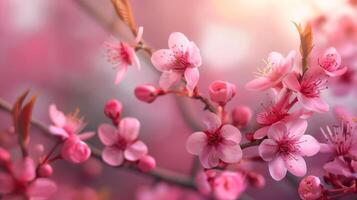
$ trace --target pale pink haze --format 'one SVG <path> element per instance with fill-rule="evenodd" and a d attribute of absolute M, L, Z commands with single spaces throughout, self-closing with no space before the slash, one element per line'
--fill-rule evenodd
<path fill-rule="evenodd" d="M 134 91 L 135 96 L 141 101 L 149 103 L 153 102 L 155 100 L 159 93 L 160 92 L 158 88 L 151 84 L 142 84 L 144 85 L 137 86 Z"/>
<path fill-rule="evenodd" d="M 246 88 L 250 90 L 264 90 L 275 87 L 276 86 L 282 81 L 285 76 L 293 70 L 295 57 L 296 57 L 296 52 L 291 50 L 285 59 L 280 53 L 275 52 L 271 52 L 268 57 L 268 59 L 265 66 L 259 69 L 258 70 L 257 75 L 258 77 L 247 84 L 246 83 Z"/>
<path fill-rule="evenodd" d="M 320 113 L 329 111 L 329 106 L 321 97 L 321 90 L 326 89 L 327 75 L 321 75 L 319 70 L 317 70 L 310 68 L 304 74 L 301 81 L 299 81 L 299 75 L 296 73 L 292 73 L 287 76 L 284 81 L 288 88 L 294 91 L 297 95 L 298 100 L 299 100 L 305 109 Z"/>
<path fill-rule="evenodd" d="M 135 52 L 135 48 L 141 40 L 142 38 L 143 31 L 143 27 L 139 27 L 137 36 L 136 37 L 135 42 L 132 44 L 127 43 L 116 40 L 113 36 L 109 41 L 105 42 L 104 46 L 107 48 L 107 53 L 108 61 L 112 64 L 116 66 L 117 70 L 116 78 L 115 80 L 115 84 L 119 84 L 130 66 L 134 66 L 140 70 L 141 67 L 139 59 L 136 54 Z"/>
<path fill-rule="evenodd" d="M 219 164 L 220 160 L 227 163 L 236 163 L 240 161 L 242 157 L 242 151 L 239 143 L 241 140 L 241 134 L 239 130 L 235 127 L 229 124 L 222 124 L 221 119 L 215 114 L 211 113 L 207 113 L 204 122 L 207 128 L 208 129 L 202 132 L 196 132 L 190 135 L 188 139 L 186 144 L 186 148 L 188 152 L 194 155 L 198 155 L 200 160 L 202 164 L 205 168 L 210 168 L 215 167 Z"/>
<path fill-rule="evenodd" d="M 269 171 L 273 179 L 278 181 L 282 180 L 285 176 L 287 171 L 291 173 L 296 176 L 305 176 L 307 168 L 303 156 L 313 156 L 319 152 L 320 146 L 316 139 L 310 135 L 304 135 L 307 127 L 307 123 L 306 120 L 300 119 L 295 119 L 284 123 L 280 122 L 272 125 L 268 131 L 268 139 L 265 139 L 259 146 L 259 153 L 263 160 L 269 162 Z"/>
<path fill-rule="evenodd" d="M 301 181 L 299 185 L 298 191 L 299 195 L 302 200 L 316 200 L 323 196 L 323 192 L 320 180 L 318 177 L 310 175 L 311 176 L 304 177 Z"/>
<path fill-rule="evenodd" d="M 341 66 L 341 57 L 340 55 L 335 48 L 331 47 L 326 50 L 325 51 L 321 57 L 319 57 L 318 62 L 319 65 L 324 71 L 327 75 L 333 77 L 342 75 L 347 71 L 347 67 L 345 66 Z"/>
<path fill-rule="evenodd" d="M 223 81 L 213 81 L 209 86 L 209 94 L 211 101 L 212 101 L 222 106 L 223 106 L 233 98 L 236 94 L 236 86 L 233 84 Z"/>
<path fill-rule="evenodd" d="M 245 180 L 241 173 L 234 172 L 228 171 L 224 171 L 217 177 L 215 179 L 213 183 L 213 193 L 216 199 L 221 200 L 234 200 L 238 198 L 245 189 L 246 188 L 245 181 Z"/>
<path fill-rule="evenodd" d="M 108 164 L 112 166 L 118 166 L 123 164 L 124 160 L 133 161 L 137 161 L 148 153 L 147 146 L 141 141 L 137 139 L 139 132 L 140 126 L 140 122 L 135 118 L 128 118 L 130 117 L 121 119 L 117 129 L 109 124 L 101 124 L 98 129 L 99 138 L 105 147 L 102 153 L 102 159 Z"/>
<path fill-rule="evenodd" d="M 199 78 L 199 72 L 198 68 L 202 63 L 199 49 L 194 42 L 188 40 L 184 34 L 177 32 L 173 32 L 169 37 L 168 43 L 169 49 L 161 49 L 153 53 L 151 60 L 153 64 L 158 70 L 162 72 L 159 83 L 161 87 L 165 90 L 169 88 L 178 81 L 184 76 L 186 83 L 186 87 L 191 93 L 197 85 Z"/>

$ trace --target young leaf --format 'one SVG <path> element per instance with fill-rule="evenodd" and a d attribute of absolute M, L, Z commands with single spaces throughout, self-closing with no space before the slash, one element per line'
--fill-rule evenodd
<path fill-rule="evenodd" d="M 19 117 L 20 119 L 22 105 L 25 99 L 29 92 L 29 90 L 26 90 L 23 94 L 18 97 L 14 105 L 13 106 L 12 111 L 12 115 L 15 131 L 17 133 L 19 133 Z"/>
<path fill-rule="evenodd" d="M 31 122 L 32 111 L 37 97 L 35 96 L 33 96 L 29 102 L 23 107 L 19 120 L 20 126 L 21 128 L 19 134 L 20 143 L 22 143 L 22 145 L 26 145 L 28 144 L 30 139 L 29 135 Z"/>
<path fill-rule="evenodd" d="M 114 7 L 117 14 L 122 21 L 128 25 L 132 32 L 136 37 L 137 34 L 137 28 L 133 15 L 132 10 L 130 5 L 129 0 L 112 0 L 112 3 Z"/>
<path fill-rule="evenodd" d="M 307 64 L 309 54 L 311 53 L 313 46 L 313 38 L 312 29 L 310 24 L 308 24 L 303 28 L 301 25 L 294 22 L 293 22 L 295 25 L 299 33 L 300 39 L 300 53 L 302 57 L 302 62 L 303 72 L 307 70 L 308 68 L 308 62 Z"/>

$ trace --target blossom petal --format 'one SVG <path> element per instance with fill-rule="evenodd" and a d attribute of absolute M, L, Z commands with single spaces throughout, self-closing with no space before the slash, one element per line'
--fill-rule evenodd
<path fill-rule="evenodd" d="M 194 155 L 198 155 L 202 150 L 207 143 L 207 135 L 203 132 L 196 132 L 192 134 L 191 134 L 188 139 L 186 143 L 186 148 L 188 152 Z"/>
<path fill-rule="evenodd" d="M 296 176 L 301 177 L 305 175 L 306 175 L 307 168 L 306 163 L 302 156 L 298 155 L 294 154 L 296 155 L 290 155 L 285 157 L 285 163 L 286 167 L 290 173 L 291 173 Z"/>
<path fill-rule="evenodd" d="M 323 169 L 327 171 L 329 173 L 331 173 L 335 175 L 342 175 L 348 177 L 352 176 L 351 175 L 351 171 L 349 166 L 348 163 L 345 162 L 342 156 L 338 157 L 336 157 L 333 161 L 326 163 L 323 167 Z"/>
<path fill-rule="evenodd" d="M 189 60 L 187 61 L 193 65 L 193 66 L 198 67 L 202 64 L 202 61 L 199 48 L 198 48 L 194 42 L 190 42 L 188 46 L 186 54 L 187 53 L 189 55 L 187 59 Z"/>
<path fill-rule="evenodd" d="M 217 150 L 213 147 L 207 146 L 205 146 L 199 156 L 199 158 L 203 167 L 208 168 L 216 167 L 219 163 L 219 159 Z"/>
<path fill-rule="evenodd" d="M 151 61 L 155 68 L 161 72 L 168 71 L 174 68 L 176 64 L 175 63 L 176 59 L 172 50 L 168 49 L 161 49 L 155 52 L 154 52 L 151 58 Z"/>
<path fill-rule="evenodd" d="M 284 160 L 279 156 L 278 156 L 268 164 L 269 168 L 269 171 L 271 175 L 274 180 L 278 181 L 282 180 L 285 176 L 287 171 L 287 169 L 285 165 Z"/>
<path fill-rule="evenodd" d="M 92 131 L 87 131 L 89 132 L 80 133 L 82 134 L 77 135 L 79 139 L 85 141 L 83 140 L 87 140 L 93 137 L 96 133 Z"/>
<path fill-rule="evenodd" d="M 16 179 L 25 182 L 33 180 L 35 178 L 36 174 L 35 170 L 36 170 L 35 164 L 32 158 L 28 157 L 26 157 L 16 161 L 13 166 L 13 173 Z"/>
<path fill-rule="evenodd" d="M 267 126 L 260 128 L 255 132 L 253 136 L 255 140 L 256 139 L 260 139 L 266 136 L 267 136 L 268 131 L 270 127 L 271 126 Z"/>
<path fill-rule="evenodd" d="M 242 152 L 241 148 L 239 144 L 235 145 L 219 145 L 218 148 L 217 153 L 218 151 L 218 157 L 223 161 L 227 163 L 236 163 L 240 161 L 242 157 Z"/>
<path fill-rule="evenodd" d="M 221 129 L 221 133 L 222 135 L 225 140 L 229 140 L 234 142 L 238 145 L 241 140 L 241 133 L 238 128 L 234 127 L 233 125 L 227 124 L 225 125 L 223 125 Z"/>
<path fill-rule="evenodd" d="M 297 78 L 297 74 L 295 73 L 291 73 L 287 75 L 283 80 L 284 84 L 290 89 L 294 91 L 300 91 L 301 87 L 301 86 Z"/>
<path fill-rule="evenodd" d="M 127 72 L 128 66 L 125 64 L 119 64 L 121 65 L 117 68 L 119 68 L 116 75 L 115 82 L 113 83 L 118 84 L 119 84 L 123 78 L 126 72 Z"/>
<path fill-rule="evenodd" d="M 148 149 L 145 143 L 139 140 L 127 147 L 125 151 L 124 150 L 124 155 L 125 159 L 129 160 L 130 161 L 134 161 L 138 160 L 142 157 L 148 153 Z"/>
<path fill-rule="evenodd" d="M 270 139 L 265 139 L 259 146 L 258 151 L 259 149 L 259 154 L 265 162 L 266 161 L 271 161 L 276 157 L 278 150 L 278 146 L 276 142 L 274 140 Z"/>
<path fill-rule="evenodd" d="M 169 48 L 175 52 L 184 53 L 187 49 L 189 45 L 190 42 L 185 35 L 179 32 L 173 32 L 175 33 L 171 33 L 169 37 L 168 44 Z"/>
<path fill-rule="evenodd" d="M 297 139 L 301 137 L 305 132 L 307 128 L 307 124 L 308 125 L 306 120 L 299 118 L 295 118 L 297 119 L 290 120 L 286 122 L 285 123 L 289 133 L 289 137 L 293 139 Z"/>
<path fill-rule="evenodd" d="M 318 153 L 320 149 L 320 145 L 318 141 L 313 137 L 310 135 L 303 135 L 298 141 L 299 148 L 303 156 L 312 156 Z"/>
<path fill-rule="evenodd" d="M 126 139 L 127 142 L 133 141 L 138 137 L 140 126 L 140 122 L 135 118 L 128 117 L 121 120 L 119 126 L 119 135 Z"/>
<path fill-rule="evenodd" d="M 57 186 L 55 182 L 47 178 L 38 178 L 33 182 L 31 183 L 27 189 L 27 195 L 31 197 L 31 199 L 47 199 L 57 192 Z"/>
<path fill-rule="evenodd" d="M 15 183 L 13 178 L 9 173 L 1 172 L 0 173 L 0 194 L 4 194 L 11 193 L 15 188 Z"/>
<path fill-rule="evenodd" d="M 59 127 L 63 127 L 65 125 L 66 121 L 66 117 L 63 112 L 59 111 L 57 108 L 55 104 L 51 104 L 49 107 L 49 114 L 52 121 L 55 125 Z"/>
<path fill-rule="evenodd" d="M 274 84 L 274 82 L 270 79 L 266 77 L 260 77 L 251 81 L 245 85 L 245 87 L 246 89 L 256 91 L 260 90 L 265 90 L 273 86 Z"/>
<path fill-rule="evenodd" d="M 109 165 L 114 166 L 118 166 L 122 164 L 124 160 L 124 158 L 123 151 L 115 147 L 105 147 L 102 153 L 102 157 L 103 161 Z"/>
<path fill-rule="evenodd" d="M 56 126 L 50 125 L 49 128 L 50 133 L 54 135 L 60 136 L 64 138 L 70 137 L 69 136 L 69 134 L 62 128 Z"/>
<path fill-rule="evenodd" d="M 284 76 L 290 72 L 291 72 L 294 66 L 295 56 L 296 58 L 296 53 L 293 49 L 292 51 L 290 51 L 288 55 L 283 59 L 281 64 L 280 67 L 279 71 L 282 76 Z"/>
<path fill-rule="evenodd" d="M 205 125 L 208 131 L 213 132 L 215 132 L 221 125 L 221 120 L 219 116 L 213 113 L 209 112 L 204 116 L 203 122 Z"/>
<path fill-rule="evenodd" d="M 285 124 L 281 122 L 277 122 L 279 123 L 276 123 L 271 126 L 270 127 L 267 134 L 269 136 L 267 137 L 276 141 L 279 141 L 286 136 L 287 132 L 287 128 Z"/>
<path fill-rule="evenodd" d="M 172 71 L 164 71 L 160 77 L 159 83 L 160 87 L 166 90 L 169 88 L 179 80 L 181 80 L 180 79 L 182 75 L 181 73 Z"/>
<path fill-rule="evenodd" d="M 198 68 L 194 67 L 196 68 L 187 68 L 184 73 L 185 79 L 187 83 L 186 82 L 186 87 L 190 92 L 194 92 L 193 91 L 197 84 L 199 80 L 199 72 Z"/>
<path fill-rule="evenodd" d="M 327 112 L 329 109 L 329 105 L 319 97 L 311 98 L 309 98 L 301 94 L 297 96 L 299 100 L 303 105 L 306 109 L 321 113 L 323 112 Z"/>
<path fill-rule="evenodd" d="M 104 145 L 109 146 L 113 145 L 118 139 L 118 133 L 117 129 L 112 126 L 108 124 L 101 124 L 98 129 L 98 135 L 100 140 Z"/>

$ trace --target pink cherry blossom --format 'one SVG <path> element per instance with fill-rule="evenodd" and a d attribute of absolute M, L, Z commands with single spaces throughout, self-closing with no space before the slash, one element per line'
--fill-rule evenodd
<path fill-rule="evenodd" d="M 69 137 L 75 135 L 77 135 L 80 139 L 85 140 L 90 138 L 94 136 L 96 132 L 86 132 L 78 135 L 86 125 L 83 120 L 84 119 L 79 117 L 79 111 L 78 109 L 73 113 L 66 115 L 61 111 L 56 108 L 58 107 L 54 104 L 49 105 L 49 114 L 53 123 L 54 124 L 49 126 L 49 130 L 53 135 L 57 135 L 62 137 L 64 140 Z"/>
<path fill-rule="evenodd" d="M 34 199 L 49 199 L 57 190 L 57 184 L 51 180 L 46 178 L 38 178 L 30 184 L 27 189 L 27 194 L 30 198 L 31 200 Z"/>
<path fill-rule="evenodd" d="M 241 173 L 236 172 L 224 171 L 216 178 L 215 177 L 214 186 L 214 191 L 213 193 L 217 200 L 234 200 L 238 198 L 245 189 L 246 187 L 245 183 L 244 178 Z"/>
<path fill-rule="evenodd" d="M 104 112 L 107 117 L 111 119 L 114 124 L 118 124 L 120 119 L 121 114 L 123 109 L 121 102 L 115 99 L 111 99 L 107 101 L 104 108 Z"/>
<path fill-rule="evenodd" d="M 266 66 L 258 70 L 257 74 L 258 76 L 257 78 L 249 82 L 246 86 L 247 89 L 252 90 L 265 90 L 273 87 L 277 85 L 282 81 L 285 76 L 293 70 L 295 57 L 296 55 L 295 51 L 294 51 L 289 52 L 289 53 L 285 59 L 281 54 L 276 52 L 272 52 L 269 54 Z"/>
<path fill-rule="evenodd" d="M 61 150 L 61 154 L 62 158 L 73 163 L 81 163 L 89 159 L 89 158 L 91 154 L 91 150 L 87 144 L 82 141 L 76 136 L 71 136 L 65 140 L 63 146 Z"/>
<path fill-rule="evenodd" d="M 242 151 L 239 143 L 241 140 L 241 134 L 239 130 L 235 127 L 229 124 L 223 124 L 222 126 L 221 120 L 218 116 L 212 113 L 208 113 L 204 122 L 208 130 L 201 132 L 196 132 L 191 135 L 188 139 L 186 144 L 186 148 L 188 152 L 194 155 L 198 155 L 200 160 L 202 164 L 205 168 L 209 168 L 216 167 L 219 163 L 220 160 L 227 163 L 236 163 L 240 161 L 242 157 Z"/>
<path fill-rule="evenodd" d="M 211 101 L 212 101 L 219 104 L 219 105 L 223 106 L 235 96 L 236 92 L 236 86 L 233 84 L 223 81 L 215 81 L 209 85 L 209 93 Z"/>
<path fill-rule="evenodd" d="M 137 139 L 139 132 L 140 126 L 140 122 L 135 118 L 125 118 L 120 121 L 118 128 L 116 128 L 108 124 L 101 124 L 98 129 L 99 138 L 104 145 L 106 146 L 103 151 L 102 156 L 103 160 L 108 164 L 112 166 L 118 166 L 124 163 L 124 159 L 131 161 L 136 161 L 146 155 L 148 151 L 147 146 L 141 141 Z"/>
<path fill-rule="evenodd" d="M 194 42 L 188 40 L 184 34 L 177 32 L 175 32 L 170 35 L 168 43 L 169 49 L 161 49 L 153 53 L 151 60 L 153 64 L 159 71 L 163 72 L 160 79 L 159 83 L 162 88 L 166 90 L 174 84 L 184 76 L 186 82 L 186 86 L 189 91 L 192 92 L 196 86 L 198 82 L 199 78 L 199 73 L 198 68 L 201 64 L 201 59 L 200 52 L 198 48 Z"/>
<path fill-rule="evenodd" d="M 302 200 L 316 200 L 323 196 L 323 192 L 320 179 L 318 177 L 310 175 L 311 176 L 304 177 L 301 181 L 298 189 L 299 195 Z"/>
<path fill-rule="evenodd" d="M 136 97 L 141 101 L 149 103 L 153 102 L 159 94 L 160 92 L 160 90 L 151 84 L 145 84 L 136 87 L 134 92 Z"/>
<path fill-rule="evenodd" d="M 143 28 L 141 27 L 140 27 L 134 44 L 129 44 L 125 42 L 122 42 L 117 40 L 113 37 L 108 41 L 104 44 L 107 49 L 107 54 L 108 60 L 109 62 L 117 67 L 117 73 L 115 81 L 115 84 L 119 84 L 122 79 L 127 71 L 129 66 L 133 66 L 138 68 L 140 70 L 141 66 L 138 58 L 135 52 L 135 48 L 141 40 L 143 32 Z"/>
<path fill-rule="evenodd" d="M 319 58 L 318 62 L 320 66 L 328 76 L 334 77 L 335 76 L 339 76 L 343 74 L 347 71 L 347 67 L 345 66 L 341 66 L 341 57 L 340 55 L 335 48 L 331 47 L 331 48 L 326 49 L 323 55 Z"/>
<path fill-rule="evenodd" d="M 284 81 L 288 88 L 296 92 L 298 100 L 302 103 L 303 107 L 309 110 L 321 113 L 329 111 L 329 105 L 322 99 L 320 94 L 321 90 L 326 89 L 327 77 L 320 74 L 318 70 L 316 70 L 311 68 L 306 71 L 300 82 L 298 79 L 298 74 L 292 73 L 287 76 Z"/>
<path fill-rule="evenodd" d="M 268 131 L 268 139 L 265 139 L 259 146 L 259 153 L 263 160 L 269 162 L 269 171 L 273 179 L 278 181 L 284 178 L 287 171 L 291 172 L 294 176 L 305 176 L 307 168 L 303 156 L 312 156 L 319 152 L 320 147 L 319 143 L 310 135 L 303 135 L 307 127 L 307 123 L 306 120 L 300 119 L 295 119 L 284 123 L 279 122 L 271 126 Z"/>

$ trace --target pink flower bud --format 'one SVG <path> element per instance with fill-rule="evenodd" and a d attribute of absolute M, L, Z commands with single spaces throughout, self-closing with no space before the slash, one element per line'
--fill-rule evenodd
<path fill-rule="evenodd" d="M 322 187 L 320 183 L 320 179 L 318 177 L 310 175 L 302 179 L 299 185 L 298 192 L 301 199 L 306 200 L 315 200 L 320 198 L 323 194 Z"/>
<path fill-rule="evenodd" d="M 141 158 L 140 159 L 137 165 L 137 166 L 140 170 L 144 172 L 148 172 L 156 167 L 156 163 L 155 159 L 151 156 L 150 155 L 146 155 Z"/>
<path fill-rule="evenodd" d="M 10 159 L 10 155 L 8 151 L 3 148 L 0 147 L 0 161 L 3 162 L 8 162 Z"/>
<path fill-rule="evenodd" d="M 244 177 L 239 173 L 235 172 L 225 171 L 223 173 L 214 180 L 214 190 L 213 188 L 215 198 L 225 200 L 232 200 L 237 199 L 244 190 L 245 190 L 246 186 L 244 181 Z"/>
<path fill-rule="evenodd" d="M 250 141 L 254 141 L 254 133 L 250 132 L 249 132 L 245 134 L 245 138 Z"/>
<path fill-rule="evenodd" d="M 68 161 L 75 163 L 81 163 L 85 161 L 90 157 L 91 151 L 87 144 L 80 140 L 79 138 L 75 136 L 72 136 L 66 139 L 62 148 L 61 153 L 62 158 Z"/>
<path fill-rule="evenodd" d="M 217 103 L 222 106 L 223 106 L 235 96 L 236 92 L 236 86 L 230 83 L 223 81 L 215 81 L 209 85 L 209 92 L 210 98 L 212 101 Z"/>
<path fill-rule="evenodd" d="M 232 112 L 232 118 L 233 124 L 237 126 L 242 127 L 246 126 L 250 121 L 252 117 L 252 110 L 247 106 L 238 106 L 234 108 Z"/>
<path fill-rule="evenodd" d="M 42 164 L 44 165 L 40 165 L 38 169 L 38 175 L 41 177 L 48 177 L 52 175 L 53 173 L 53 169 L 51 165 L 49 164 Z"/>
<path fill-rule="evenodd" d="M 35 171 L 35 164 L 33 160 L 29 157 L 25 157 L 25 158 L 18 160 L 14 163 L 13 168 L 13 174 L 15 178 L 19 181 L 26 182 L 30 181 L 34 179 L 36 174 Z"/>
<path fill-rule="evenodd" d="M 104 112 L 107 117 L 113 120 L 113 122 L 118 122 L 120 118 L 121 114 L 123 108 L 121 102 L 115 99 L 109 99 L 105 105 Z"/>
<path fill-rule="evenodd" d="M 159 89 L 154 86 L 150 84 L 145 84 L 136 87 L 134 93 L 135 91 L 135 96 L 140 100 L 144 102 L 150 103 L 154 101 L 158 95 L 159 93 Z"/>

